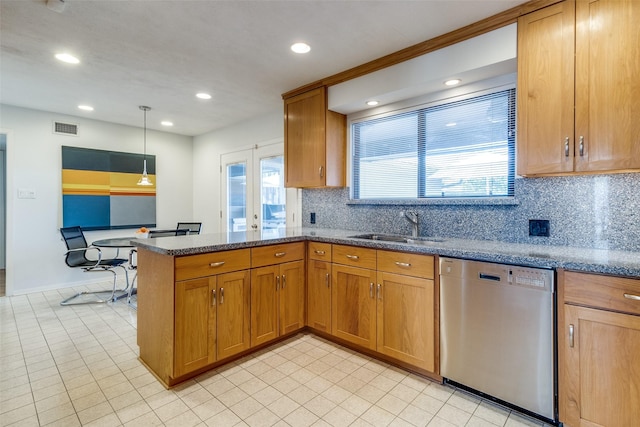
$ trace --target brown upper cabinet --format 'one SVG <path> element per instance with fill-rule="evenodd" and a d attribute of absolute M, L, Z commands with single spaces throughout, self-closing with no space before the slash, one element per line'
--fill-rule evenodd
<path fill-rule="evenodd" d="M 636 21 L 640 11 L 640 2 L 633 0 L 568 0 L 518 18 L 518 174 L 525 176 L 637 171 L 640 167 L 640 83 L 637 77 L 640 73 L 640 27 Z"/>
<path fill-rule="evenodd" d="M 327 109 L 327 87 L 321 87 L 284 100 L 285 186 L 301 188 L 326 187 L 344 187 L 346 183 L 346 116 Z"/>

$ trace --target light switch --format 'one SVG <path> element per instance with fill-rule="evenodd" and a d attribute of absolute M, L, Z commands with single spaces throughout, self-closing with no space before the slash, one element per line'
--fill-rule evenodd
<path fill-rule="evenodd" d="M 35 199 L 36 197 L 36 193 L 35 189 L 30 189 L 20 188 L 22 189 L 18 189 L 18 198 L 21 199 Z"/>

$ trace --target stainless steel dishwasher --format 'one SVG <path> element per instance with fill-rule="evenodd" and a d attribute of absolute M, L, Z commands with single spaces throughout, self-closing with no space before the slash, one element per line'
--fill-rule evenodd
<path fill-rule="evenodd" d="M 448 382 L 521 409 L 526 413 L 553 422 L 557 422 L 557 395 L 555 337 L 555 291 L 553 270 L 548 270 L 440 257 L 440 352 L 441 374 Z"/>

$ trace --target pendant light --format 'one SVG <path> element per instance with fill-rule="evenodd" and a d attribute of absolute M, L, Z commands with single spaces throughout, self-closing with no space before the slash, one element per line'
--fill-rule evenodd
<path fill-rule="evenodd" d="M 146 157 L 146 114 L 151 108 L 147 106 L 139 106 L 139 109 L 144 112 L 144 141 L 143 168 L 143 172 L 141 177 L 137 183 L 137 185 L 146 186 L 150 186 L 154 184 L 149 180 L 147 172 Z"/>

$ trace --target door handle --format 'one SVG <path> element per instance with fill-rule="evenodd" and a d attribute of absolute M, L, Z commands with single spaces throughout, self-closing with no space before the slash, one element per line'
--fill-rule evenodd
<path fill-rule="evenodd" d="M 220 304 L 221 306 L 224 302 L 224 288 L 220 288 Z"/>
<path fill-rule="evenodd" d="M 284 289 L 286 284 L 286 277 L 283 273 L 282 278 L 281 289 Z"/>
<path fill-rule="evenodd" d="M 324 166 L 320 166 L 319 169 L 319 177 L 322 178 L 324 177 Z"/>
<path fill-rule="evenodd" d="M 564 147 L 564 151 L 565 157 L 569 157 L 569 149 L 570 151 L 569 142 L 570 140 L 568 136 L 566 138 L 565 136 Z"/>
<path fill-rule="evenodd" d="M 584 138 L 585 137 L 581 136 L 579 138 L 579 153 L 582 158 L 584 155 Z"/>
<path fill-rule="evenodd" d="M 370 286 L 370 290 L 369 288 L 370 294 L 370 298 L 373 298 L 373 289 L 374 285 L 371 281 Z"/>
<path fill-rule="evenodd" d="M 378 300 L 381 300 L 381 284 L 377 284 L 377 296 Z"/>
<path fill-rule="evenodd" d="M 215 306 L 216 302 L 216 290 L 214 289 L 210 292 L 212 293 L 211 302 L 211 306 Z"/>
<path fill-rule="evenodd" d="M 328 273 L 326 273 L 325 280 L 327 288 L 330 288 L 330 274 Z"/>
<path fill-rule="evenodd" d="M 276 292 L 279 288 L 280 282 L 280 277 L 278 274 L 276 277 Z"/>

